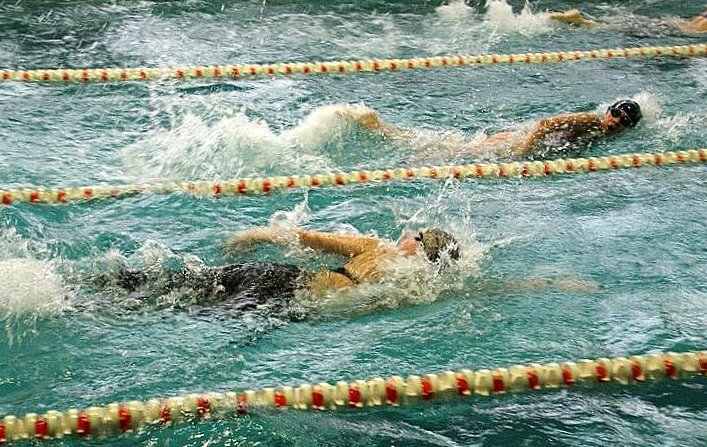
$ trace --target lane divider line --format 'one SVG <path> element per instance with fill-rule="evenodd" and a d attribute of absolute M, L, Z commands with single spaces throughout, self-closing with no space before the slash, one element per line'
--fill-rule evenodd
<path fill-rule="evenodd" d="M 679 166 L 705 163 L 707 159 L 707 148 L 691 150 L 657 153 L 628 154 L 599 157 L 563 159 L 543 161 L 529 161 L 423 167 L 402 167 L 379 170 L 363 170 L 317 174 L 235 179 L 221 182 L 188 181 L 137 185 L 105 185 L 55 188 L 33 187 L 14 189 L 0 189 L 0 204 L 9 205 L 25 202 L 35 204 L 48 203 L 59 204 L 79 201 L 117 199 L 139 195 L 163 195 L 181 192 L 199 196 L 213 197 L 268 194 L 301 188 L 319 188 L 357 184 L 410 181 L 416 179 L 446 180 L 450 178 L 462 179 L 513 179 L 542 177 L 571 174 L 575 175 L 622 169 L 633 169 L 666 166 Z"/>
<path fill-rule="evenodd" d="M 132 401 L 65 411 L 50 410 L 43 414 L 29 413 L 22 416 L 7 415 L 0 419 L 0 443 L 29 439 L 43 440 L 75 436 L 80 437 L 107 438 L 119 436 L 127 432 L 136 432 L 148 426 L 162 426 L 203 419 L 222 419 L 270 409 L 291 409 L 317 411 L 334 410 L 338 408 L 367 409 L 384 406 L 397 406 L 421 404 L 431 401 L 465 400 L 472 403 L 476 397 L 496 396 L 514 392 L 552 391 L 583 386 L 629 385 L 662 380 L 690 380 L 697 376 L 707 376 L 707 351 L 674 353 L 655 353 L 627 357 L 588 359 L 572 362 L 520 365 L 491 369 L 446 371 L 437 374 L 411 375 L 406 378 L 396 375 L 385 379 L 377 377 L 366 380 L 338 380 L 333 385 L 325 382 L 237 392 L 194 394 L 144 401 Z"/>
<path fill-rule="evenodd" d="M 540 64 L 642 57 L 688 57 L 705 56 L 707 52 L 707 43 L 694 45 L 637 47 L 537 53 L 466 55 L 433 56 L 403 59 L 373 59 L 337 61 L 291 62 L 279 62 L 268 64 L 237 64 L 201 66 L 123 68 L 65 69 L 52 68 L 27 70 L 0 69 L 0 79 L 4 82 L 49 83 L 105 83 L 110 82 L 201 79 L 214 80 L 235 80 L 297 75 L 318 75 L 343 74 L 367 72 L 396 72 L 423 69 L 497 65 L 502 64 Z"/>

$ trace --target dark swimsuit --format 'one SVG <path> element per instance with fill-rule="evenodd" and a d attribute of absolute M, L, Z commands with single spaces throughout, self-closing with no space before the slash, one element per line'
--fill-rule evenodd
<path fill-rule="evenodd" d="M 294 265 L 270 263 L 238 263 L 210 269 L 209 275 L 212 279 L 211 284 L 217 284 L 216 301 L 222 301 L 230 307 L 239 310 L 248 310 L 253 309 L 262 304 L 274 305 L 279 308 L 287 306 L 294 297 L 297 290 L 306 289 L 307 281 L 311 274 L 304 269 Z"/>
<path fill-rule="evenodd" d="M 116 282 L 122 288 L 132 292 L 139 292 L 140 296 L 136 297 L 141 301 L 154 301 L 158 297 L 177 292 L 185 298 L 179 300 L 179 307 L 191 304 L 205 305 L 212 304 L 240 311 L 250 311 L 264 304 L 276 311 L 287 310 L 298 290 L 306 290 L 313 273 L 298 266 L 287 264 L 251 262 L 253 263 L 238 263 L 217 267 L 207 267 L 202 269 L 162 270 L 154 274 L 145 271 L 125 270 L 119 273 Z M 361 282 L 343 266 L 330 271 L 343 275 L 355 285 Z"/>
<path fill-rule="evenodd" d="M 148 300 L 152 297 L 157 297 L 179 290 L 192 302 L 199 304 L 217 304 L 240 311 L 252 310 L 260 305 L 267 304 L 282 310 L 291 302 L 297 290 L 306 289 L 311 273 L 295 265 L 271 263 L 237 263 L 218 267 L 210 267 L 200 270 L 161 271 L 155 276 L 142 271 L 124 271 L 119 274 L 117 283 L 124 289 L 144 293 L 149 296 L 143 298 Z"/>
<path fill-rule="evenodd" d="M 338 273 L 346 277 L 355 284 L 359 284 L 359 280 L 348 271 L 345 266 L 342 266 L 332 270 L 332 272 Z"/>

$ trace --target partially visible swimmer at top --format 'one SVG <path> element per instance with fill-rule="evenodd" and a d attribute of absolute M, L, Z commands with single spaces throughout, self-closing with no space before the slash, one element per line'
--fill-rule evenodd
<path fill-rule="evenodd" d="M 707 9 L 700 14 L 689 20 L 679 18 L 669 21 L 671 23 L 675 26 L 681 30 L 686 33 L 692 33 L 696 34 L 703 33 L 707 32 Z"/>
<path fill-rule="evenodd" d="M 704 12 L 690 19 L 678 18 L 670 18 L 664 21 L 668 24 L 687 34 L 699 34 L 707 32 L 707 9 Z M 581 27 L 594 28 L 602 25 L 601 23 L 587 18 L 577 8 L 562 12 L 549 12 L 549 18 L 558 22 Z"/>
<path fill-rule="evenodd" d="M 583 149 L 599 138 L 615 135 L 636 127 L 642 117 L 641 106 L 633 100 L 623 99 L 609 106 L 605 114 L 601 117 L 594 113 L 581 113 L 563 114 L 540 120 L 531 131 L 500 132 L 486 136 L 481 140 L 452 151 L 447 150 L 429 151 L 416 157 L 418 161 L 426 161 L 469 156 L 473 157 L 494 156 L 508 158 L 539 158 L 553 156 L 572 150 Z M 380 119 L 377 112 L 364 106 L 348 105 L 339 105 L 338 113 L 356 121 L 363 128 L 389 138 L 410 139 L 412 135 L 394 127 Z"/>
<path fill-rule="evenodd" d="M 114 283 L 130 291 L 139 291 L 150 284 L 159 282 L 163 293 L 185 288 L 201 304 L 222 304 L 226 307 L 241 311 L 252 310 L 263 304 L 280 309 L 286 308 L 302 295 L 315 300 L 325 298 L 328 293 L 352 289 L 383 280 L 390 269 L 395 267 L 396 262 L 405 259 L 423 263 L 432 263 L 440 269 L 460 259 L 460 249 L 456 240 L 450 233 L 438 228 L 424 229 L 418 232 L 404 233 L 397 242 L 387 241 L 377 237 L 313 231 L 297 228 L 280 228 L 271 226 L 251 229 L 237 233 L 227 241 L 226 252 L 238 254 L 255 244 L 269 243 L 296 244 L 319 251 L 339 255 L 343 260 L 342 266 L 334 269 L 322 268 L 311 270 L 293 264 L 260 262 L 235 263 L 223 266 L 202 268 L 197 271 L 186 269 L 170 272 L 158 272 L 163 278 L 156 278 L 154 273 L 141 270 L 127 270 L 120 272 Z"/>

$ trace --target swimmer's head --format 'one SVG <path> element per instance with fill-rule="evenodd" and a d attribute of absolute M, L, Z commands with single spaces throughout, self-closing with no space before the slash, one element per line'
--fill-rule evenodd
<path fill-rule="evenodd" d="M 624 99 L 613 104 L 608 107 L 606 114 L 602 122 L 606 131 L 611 133 L 620 131 L 635 127 L 642 118 L 642 113 L 639 104 L 632 100 L 628 99 Z"/>
<path fill-rule="evenodd" d="M 450 233 L 438 228 L 428 228 L 420 231 L 415 239 L 422 247 L 427 258 L 432 262 L 436 262 L 440 260 L 445 253 L 451 260 L 458 260 L 460 255 L 458 242 Z"/>

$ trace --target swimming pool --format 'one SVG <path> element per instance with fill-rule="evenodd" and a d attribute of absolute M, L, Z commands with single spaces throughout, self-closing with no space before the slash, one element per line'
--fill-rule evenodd
<path fill-rule="evenodd" d="M 0 208 L 0 316 L 4 329 L 0 342 L 0 416 L 197 392 L 224 391 L 346 379 L 647 353 L 704 349 L 706 223 L 704 165 L 522 181 L 417 182 L 302 191 L 261 197 L 207 199 L 181 194 L 48 206 L 21 204 Z M 420 152 L 472 142 L 478 131 L 495 132 L 561 112 L 599 111 L 618 98 L 634 97 L 644 106 L 644 122 L 629 134 L 594 145 L 588 155 L 654 152 L 705 147 L 707 64 L 704 58 L 599 61 L 537 66 L 501 66 L 392 73 L 231 81 L 51 85 L 10 83 L 0 85 L 1 187 L 139 183 L 169 180 L 214 180 L 253 175 L 282 175 L 405 165 Z M 659 2 L 646 4 L 538 2 L 529 13 L 506 15 L 504 7 L 422 2 L 202 2 L 70 3 L 47 1 L 0 5 L 0 67 L 126 67 L 412 57 L 445 54 L 510 53 L 700 43 L 705 39 L 678 34 L 660 21 L 668 15 L 693 16 L 701 11 Z M 163 428 L 94 443 L 136 445 L 603 445 L 609 442 L 699 445 L 706 419 L 704 380 L 620 388 L 512 395 L 411 407 L 318 413 L 288 411 Z M 300 323 L 265 313 L 242 315 L 190 305 L 188 294 L 167 296 L 157 305 L 136 306 L 120 292 L 89 288 L 81 279 L 126 262 L 133 265 L 230 262 L 221 253 L 222 242 L 237 229 L 266 224 L 272 220 L 320 230 L 355 231 L 396 239 L 403 230 L 432 225 L 450 227 L 460 238 L 466 261 L 449 283 L 424 287 L 414 280 L 348 298 L 353 301 L 312 309 Z M 410 143 L 372 137 L 329 111 L 334 103 L 362 103 L 380 112 L 383 119 L 416 134 Z M 589 31 L 551 24 L 539 11 L 577 6 L 608 25 Z M 314 267 L 324 260 L 309 253 L 268 247 L 244 254 L 240 259 L 281 260 Z M 86 441 L 67 439 L 56 443 L 79 445 Z"/>

